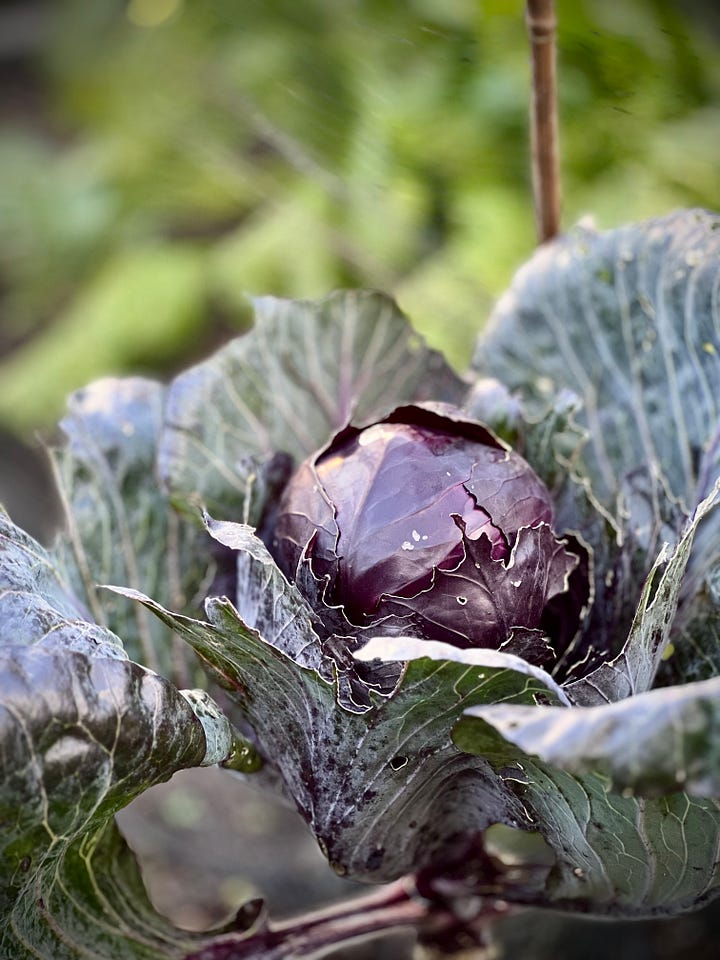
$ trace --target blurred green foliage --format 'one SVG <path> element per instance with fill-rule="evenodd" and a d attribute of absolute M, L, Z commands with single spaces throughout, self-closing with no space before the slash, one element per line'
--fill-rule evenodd
<path fill-rule="evenodd" d="M 215 0 L 22 0 L 0 8 L 0 110 L 4 119 L 0 159 L 0 424 L 22 432 L 52 422 L 68 390 L 107 372 L 174 369 L 249 322 L 249 293 L 318 297 L 337 286 L 380 287 L 394 294 L 422 332 L 461 368 L 494 299 L 535 245 L 527 138 L 529 63 L 521 0 Z M 720 37 L 712 3 L 659 0 L 557 0 L 565 225 L 591 211 L 603 227 L 688 205 L 718 206 L 720 135 Z"/>

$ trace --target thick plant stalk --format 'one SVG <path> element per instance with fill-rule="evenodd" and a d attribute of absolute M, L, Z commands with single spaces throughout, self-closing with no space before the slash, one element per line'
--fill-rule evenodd
<path fill-rule="evenodd" d="M 504 901 L 491 900 L 479 902 L 474 916 L 464 921 L 458 918 L 449 907 L 428 901 L 418 894 L 412 877 L 406 877 L 370 894 L 334 905 L 292 920 L 271 924 L 260 914 L 261 901 L 255 901 L 248 905 L 251 910 L 250 916 L 242 920 L 239 931 L 220 936 L 186 957 L 185 960 L 276 960 L 310 958 L 322 955 L 330 949 L 360 940 L 370 939 L 390 932 L 415 931 L 432 941 L 446 941 L 462 930 L 469 945 L 461 954 L 476 960 L 487 960 L 489 954 L 481 944 L 485 939 L 487 925 L 510 908 Z M 441 956 L 461 956 L 455 951 L 437 953 L 430 947 L 419 947 L 416 955 L 426 960 Z"/>
<path fill-rule="evenodd" d="M 526 19 L 531 45 L 532 69 L 531 135 L 533 187 L 538 237 L 540 244 L 550 240 L 560 231 L 560 192 L 555 33 L 556 29 L 556 20 L 553 0 L 527 0 Z"/>
<path fill-rule="evenodd" d="M 299 918 L 274 925 L 261 921 L 256 931 L 249 935 L 242 932 L 217 939 L 185 958 L 185 960 L 251 960 L 261 956 L 264 960 L 281 960 L 290 956 L 297 958 L 314 956 L 329 949 L 358 939 L 376 936 L 389 931 L 412 929 L 428 915 L 428 904 L 414 896 L 412 884 L 402 880 L 369 895 L 316 911 Z"/>

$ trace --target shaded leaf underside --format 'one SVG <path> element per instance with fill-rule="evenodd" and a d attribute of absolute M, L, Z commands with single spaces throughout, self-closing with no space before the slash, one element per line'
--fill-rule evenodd
<path fill-rule="evenodd" d="M 0 934 L 0 955 L 9 958 L 131 957 L 180 956 L 171 942 L 186 939 L 152 911 L 113 824 L 113 814 L 153 783 L 168 779 L 175 770 L 200 764 L 206 754 L 205 736 L 189 705 L 167 681 L 128 661 L 44 649 L 10 647 L 0 661 L 0 687 L 3 691 L 0 725 L 4 779 L 0 799 L 0 818 L 3 822 L 0 889 L 3 930 Z M 129 883 L 120 902 L 109 892 L 125 883 L 129 869 Z"/>
<path fill-rule="evenodd" d="M 611 790 L 608 778 L 596 773 L 574 775 L 529 755 L 503 738 L 491 724 L 492 713 L 464 717 L 454 730 L 454 741 L 463 749 L 487 759 L 525 806 L 558 859 L 545 887 L 546 902 L 562 909 L 584 909 L 590 913 L 621 916 L 664 915 L 694 908 L 717 894 L 720 886 L 720 806 L 717 801 L 694 798 L 679 792 L 653 799 L 622 795 Z M 497 706 L 487 710 L 509 711 L 511 707 Z M 574 718 L 577 710 L 563 712 Z M 621 705 L 594 710 L 618 709 Z M 628 738 L 627 725 L 622 734 Z"/>
<path fill-rule="evenodd" d="M 582 775 L 595 772 L 609 778 L 615 791 L 629 790 L 646 796 L 682 790 L 693 796 L 720 797 L 720 677 L 698 683 L 652 691 L 612 704 L 568 711 L 550 707 L 534 708 L 498 705 L 467 710 L 467 716 L 479 718 L 494 727 L 505 739 L 546 762 L 571 773 Z"/>
<path fill-rule="evenodd" d="M 683 584 L 683 579 L 697 529 L 720 500 L 720 485 L 699 504 L 678 543 L 670 555 L 663 549 L 647 577 L 630 631 L 621 651 L 616 657 L 603 663 L 583 678 L 567 685 L 567 692 L 576 704 L 589 705 L 618 700 L 645 692 L 652 686 L 662 658 L 670 643 L 673 625 Z"/>

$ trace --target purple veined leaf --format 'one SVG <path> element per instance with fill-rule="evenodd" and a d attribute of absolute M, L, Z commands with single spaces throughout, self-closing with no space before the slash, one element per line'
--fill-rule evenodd
<path fill-rule="evenodd" d="M 542 406 L 560 388 L 570 388 L 584 400 L 582 418 L 590 432 L 585 457 L 596 494 L 611 508 L 620 482 L 636 467 L 651 464 L 650 482 L 660 490 L 664 477 L 670 495 L 683 500 L 687 514 L 708 491 L 712 481 L 698 491 L 699 466 L 720 421 L 717 384 L 720 373 L 720 346 L 714 290 L 717 282 L 720 241 L 717 215 L 703 210 L 680 210 L 663 217 L 601 233 L 583 226 L 543 248 L 518 273 L 509 291 L 500 299 L 487 329 L 478 340 L 473 366 L 496 377 L 527 402 Z"/>

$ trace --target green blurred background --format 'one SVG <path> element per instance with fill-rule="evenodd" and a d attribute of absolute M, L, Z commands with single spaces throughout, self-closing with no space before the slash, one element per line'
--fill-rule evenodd
<path fill-rule="evenodd" d="M 534 247 L 527 137 L 529 62 L 521 0 L 17 0 L 0 6 L 0 426 L 24 436 L 55 421 L 67 392 L 106 372 L 173 372 L 248 324 L 253 293 L 316 297 L 338 286 L 379 287 L 394 294 L 419 328 L 462 369 L 495 297 Z M 713 0 L 557 0 L 565 226 L 591 212 L 602 227 L 689 205 L 720 206 L 720 5 Z"/>

